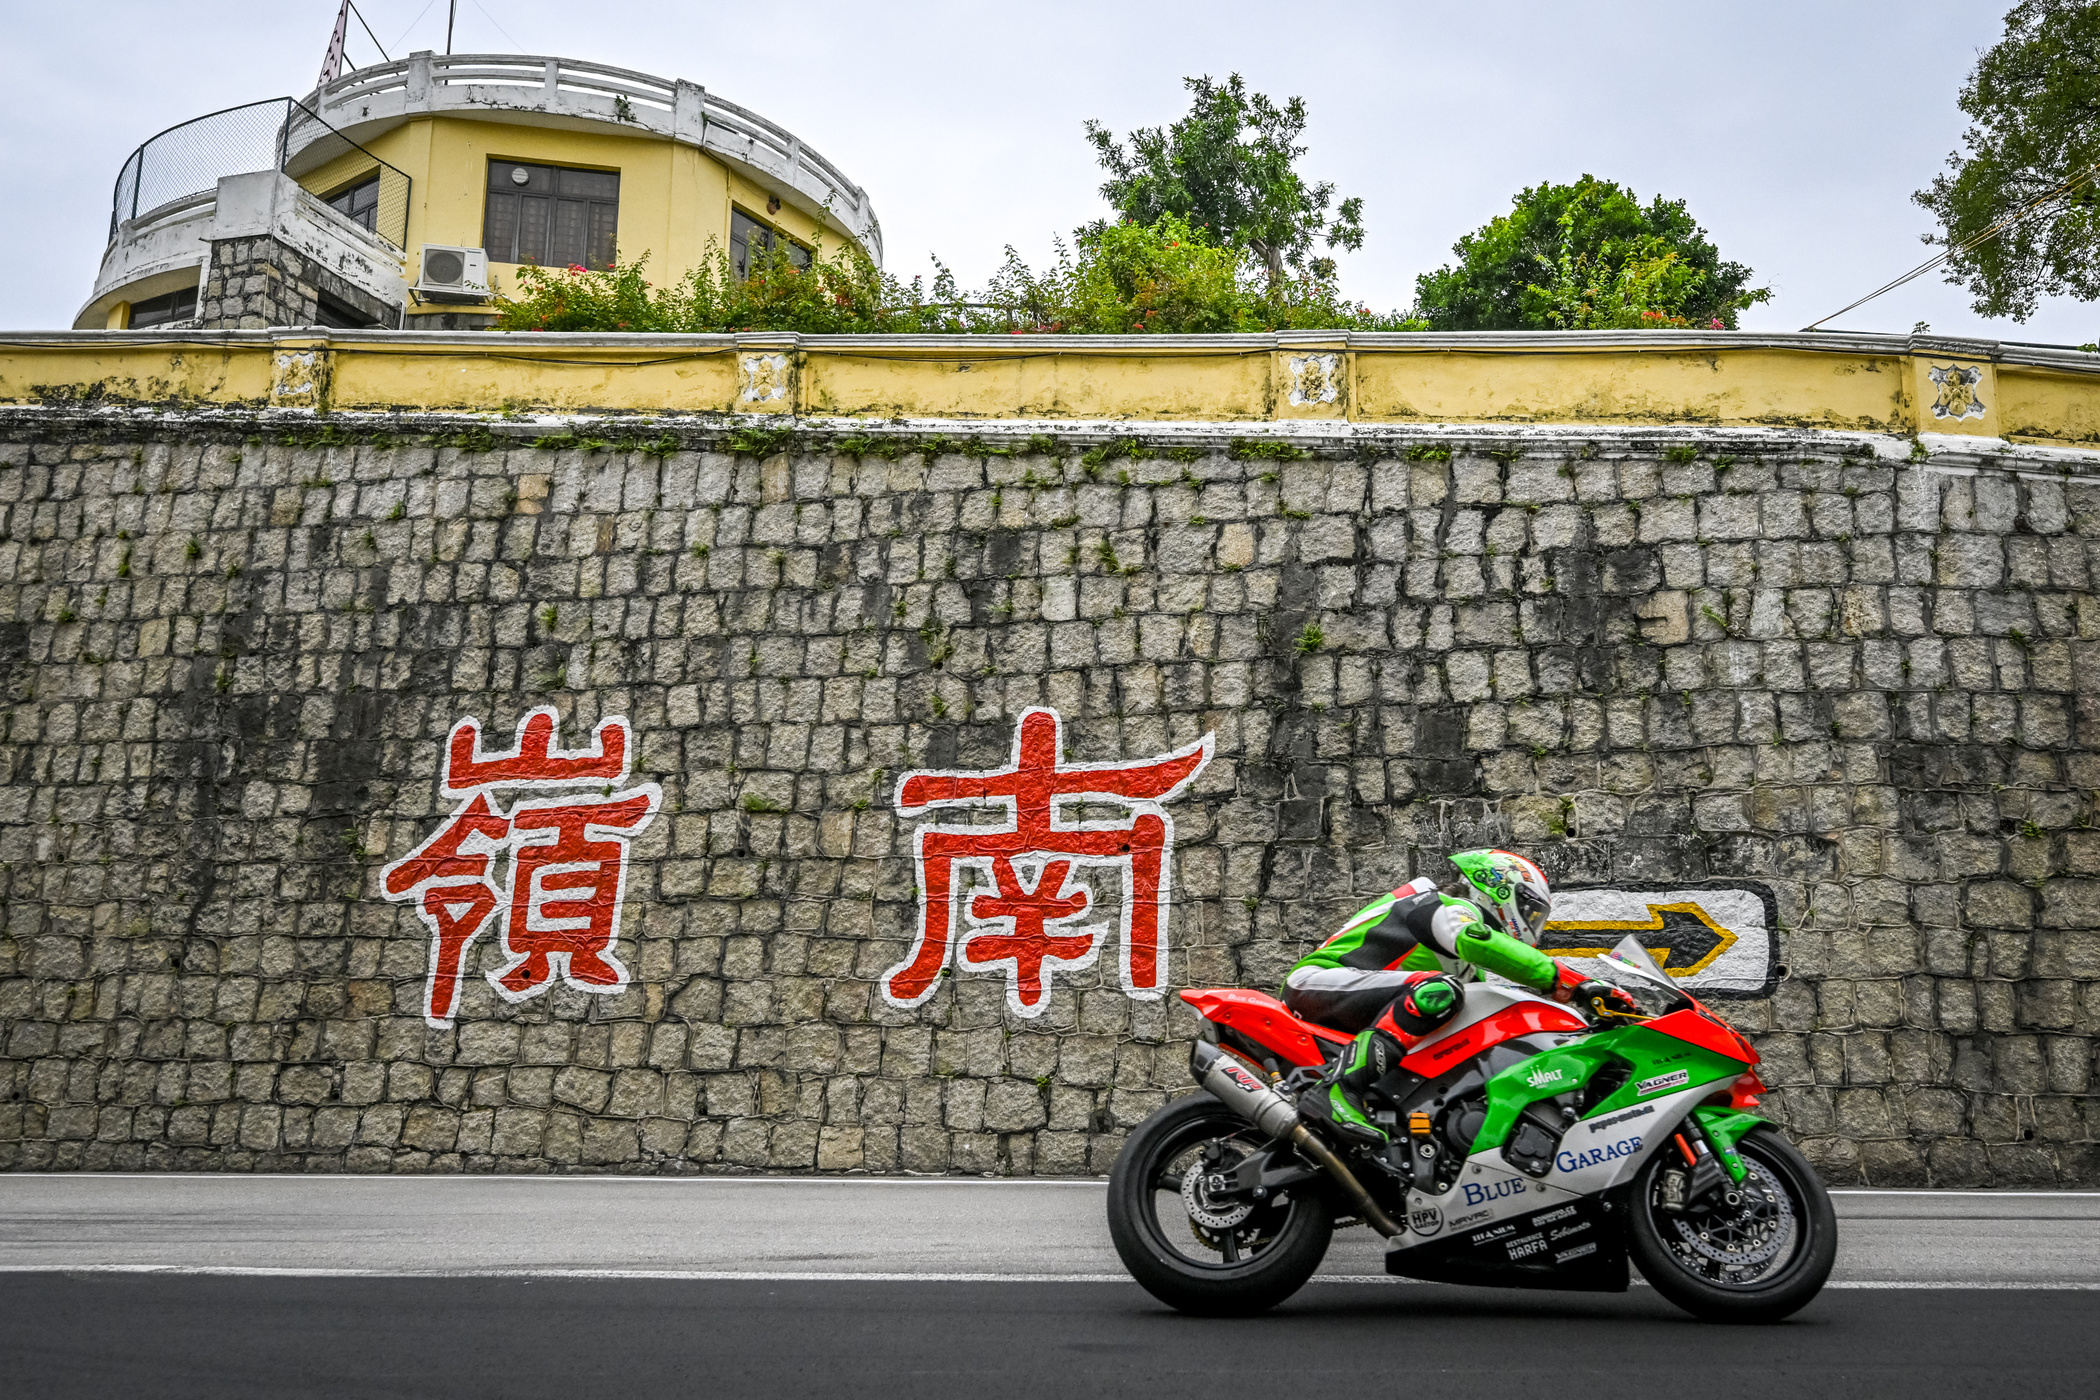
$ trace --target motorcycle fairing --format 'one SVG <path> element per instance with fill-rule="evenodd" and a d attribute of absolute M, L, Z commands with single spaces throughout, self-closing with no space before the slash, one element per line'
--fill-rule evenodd
<path fill-rule="evenodd" d="M 1459 1015 L 1417 1043 L 1402 1062 L 1402 1068 L 1426 1078 L 1436 1078 L 1496 1044 L 1522 1035 L 1550 1032 L 1575 1034 L 1589 1029 L 1579 1014 L 1552 1000 L 1507 983 L 1479 982 L 1468 985 Z"/>
<path fill-rule="evenodd" d="M 1619 1027 L 1540 1053 L 1491 1077 L 1486 1084 L 1488 1114 L 1470 1149 L 1475 1152 L 1504 1145 L 1528 1106 L 1584 1088 L 1598 1071 L 1614 1063 L 1629 1067 L 1625 1084 L 1591 1108 L 1570 1131 L 1630 1110 L 1665 1101 L 1669 1089 L 1709 1090 L 1715 1083 L 1739 1078 L 1743 1067 L 1739 1060 L 1651 1030 L 1653 1023 Z"/>
<path fill-rule="evenodd" d="M 1595 1200 L 1632 1179 L 1712 1088 L 1704 1083 L 1613 1113 L 1601 1113 L 1579 1121 L 1564 1133 L 1547 1177 L 1535 1181 L 1510 1166 L 1497 1146 L 1475 1147 L 1449 1191 L 1437 1197 L 1417 1190 L 1408 1194 L 1409 1233 L 1389 1241 L 1389 1271 L 1392 1258 L 1459 1231 L 1482 1231 L 1511 1219 L 1581 1200 Z M 1414 1226 L 1416 1220 L 1437 1222 L 1437 1229 L 1428 1232 Z"/>
<path fill-rule="evenodd" d="M 1460 1216 L 1461 1227 L 1433 1238 L 1421 1238 L 1411 1229 L 1407 1237 L 1389 1242 L 1387 1273 L 1449 1283 L 1588 1291 L 1625 1292 L 1629 1282 L 1623 1231 L 1606 1202 L 1596 1197 L 1570 1199 L 1541 1183 L 1518 1183 L 1518 1190 L 1503 1199 L 1511 1204 L 1490 1220 L 1475 1222 L 1470 1214 Z"/>

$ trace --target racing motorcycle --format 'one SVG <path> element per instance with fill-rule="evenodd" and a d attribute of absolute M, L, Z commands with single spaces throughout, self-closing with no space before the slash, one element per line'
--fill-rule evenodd
<path fill-rule="evenodd" d="M 1804 1157 L 1759 1115 L 1758 1053 L 1718 1015 L 1677 986 L 1631 936 L 1595 962 L 1594 976 L 1628 994 L 1581 1010 L 1498 980 L 1470 984 L 1460 1014 L 1415 1047 L 1368 1092 L 1366 1109 L 1392 1139 L 1383 1149 L 1333 1146 L 1299 1121 L 1294 1099 L 1352 1037 L 1299 1018 L 1277 999 L 1244 989 L 1182 991 L 1204 1020 L 1190 1068 L 1203 1091 L 1168 1104 L 1131 1132 L 1111 1172 L 1109 1226 L 1123 1264 L 1154 1297 L 1190 1314 L 1249 1315 L 1292 1296 L 1320 1265 L 1336 1227 L 1362 1222 L 1386 1237 L 1388 1274 L 1462 1284 L 1588 1291 L 1625 1291 L 1631 1262 L 1659 1293 L 1694 1315 L 1715 1321 L 1772 1322 L 1792 1314 L 1817 1295 L 1835 1262 L 1836 1226 L 1829 1195 Z"/>

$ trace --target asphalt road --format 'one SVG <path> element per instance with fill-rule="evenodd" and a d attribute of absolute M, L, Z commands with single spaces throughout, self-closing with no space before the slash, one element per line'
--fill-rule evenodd
<path fill-rule="evenodd" d="M 1268 1317 L 1226 1322 L 1176 1316 L 1123 1279 L 1101 1225 L 1101 1186 L 1088 1182 L 0 1176 L 0 1396 L 490 1396 L 1148 1396 L 1275 1394 L 1573 1396 L 1730 1391 L 1818 1396 L 2091 1396 L 2100 1367 L 2100 1195 L 1844 1193 L 1838 1283 L 1791 1321 L 1768 1329 L 1700 1325 L 1642 1287 L 1623 1295 L 1524 1294 L 1383 1280 L 1374 1241 L 1360 1229 L 1340 1236 L 1322 1280 Z"/>
<path fill-rule="evenodd" d="M 951 1277 L 961 1281 L 1124 1278 L 1105 1229 L 1102 1182 L 823 1178 L 292 1177 L 67 1174 L 0 1176 L 0 1273 L 22 1269 L 266 1270 L 330 1274 L 560 1273 L 768 1276 L 799 1280 Z M 1833 1194 L 1841 1222 L 1837 1280 L 1856 1283 L 2100 1284 L 2100 1194 L 1840 1192 Z M 1376 1236 L 1361 1227 L 1338 1234 L 1322 1272 L 1329 1277 L 1383 1277 L 1383 1255 Z"/>
<path fill-rule="evenodd" d="M 1172 1315 L 1130 1284 L 249 1277 L 24 1274 L 0 1278 L 0 1380 L 11 1397 L 446 1397 L 972 1397 L 1195 1397 L 1281 1396 L 1626 1397 L 1631 1395 L 2090 1398 L 2095 1384 L 2094 1295 L 2081 1292 L 1856 1290 L 1830 1293 L 1778 1328 L 1728 1328 L 1695 1323 L 1644 1289 L 1618 1296 L 1509 1293 L 1416 1286 L 1338 1285 L 1312 1289 L 1263 1318 L 1225 1322 Z"/>

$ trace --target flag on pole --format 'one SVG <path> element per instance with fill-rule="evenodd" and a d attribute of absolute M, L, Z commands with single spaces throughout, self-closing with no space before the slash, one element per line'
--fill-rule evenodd
<path fill-rule="evenodd" d="M 340 75 L 344 64 L 347 27 L 350 10 L 350 0 L 343 0 L 316 86 L 324 87 Z"/>

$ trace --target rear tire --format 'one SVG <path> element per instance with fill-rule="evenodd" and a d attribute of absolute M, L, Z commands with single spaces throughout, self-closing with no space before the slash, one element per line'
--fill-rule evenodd
<path fill-rule="evenodd" d="M 1242 1316 L 1261 1312 L 1287 1299 L 1306 1282 L 1323 1258 L 1333 1233 L 1333 1207 L 1319 1183 L 1307 1183 L 1266 1202 L 1215 1201 L 1199 1194 L 1192 1203 L 1182 1184 L 1191 1170 L 1215 1172 L 1259 1150 L 1265 1142 L 1260 1131 L 1205 1091 L 1164 1106 L 1136 1128 L 1125 1142 L 1111 1173 L 1107 1205 L 1109 1229 L 1118 1254 L 1133 1277 L 1157 1299 L 1181 1311 L 1203 1316 Z M 1202 1210 L 1215 1224 L 1200 1223 L 1191 1210 Z"/>
<path fill-rule="evenodd" d="M 1806 1159 L 1773 1128 L 1760 1125 L 1738 1142 L 1738 1151 L 1750 1169 L 1738 1191 L 1743 1204 L 1733 1209 L 1706 1197 L 1709 1209 L 1690 1208 L 1680 1215 L 1661 1211 L 1656 1204 L 1661 1173 L 1673 1165 L 1667 1142 L 1638 1175 L 1629 1199 L 1629 1249 L 1644 1278 L 1672 1303 L 1707 1321 L 1767 1324 L 1785 1318 L 1810 1302 L 1824 1285 L 1835 1261 L 1837 1229 L 1830 1197 Z"/>

